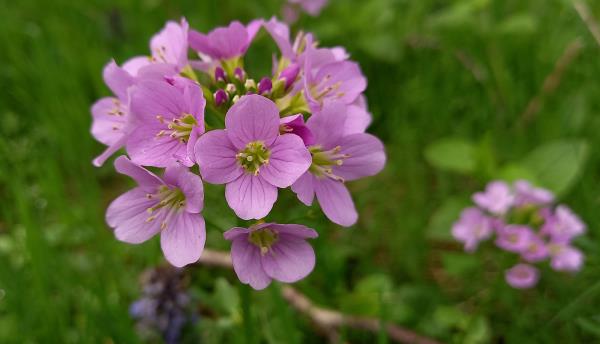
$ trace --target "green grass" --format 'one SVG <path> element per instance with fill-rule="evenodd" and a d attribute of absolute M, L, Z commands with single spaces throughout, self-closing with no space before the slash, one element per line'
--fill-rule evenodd
<path fill-rule="evenodd" d="M 367 95 L 375 119 L 370 131 L 385 140 L 389 161 L 382 174 L 350 184 L 362 218 L 349 231 L 328 223 L 316 206 L 307 210 L 285 191 L 273 214 L 274 219 L 302 222 L 317 228 L 321 235 L 314 243 L 317 253 L 317 269 L 297 287 L 318 303 L 350 313 L 384 318 L 446 342 L 466 343 L 489 342 L 597 342 L 600 336 L 600 267 L 600 174 L 600 116 L 600 49 L 568 0 L 462 0 L 458 1 L 426 0 L 334 0 L 319 18 L 302 19 L 301 28 L 316 33 L 323 45 L 345 45 L 362 67 L 369 80 Z M 75 342 L 133 343 L 138 340 L 127 306 L 139 296 L 138 276 L 145 268 L 164 262 L 156 239 L 137 247 L 117 242 L 103 221 L 106 205 L 131 185 L 127 178 L 117 174 L 109 163 L 97 170 L 90 160 L 103 149 L 89 135 L 91 103 L 109 92 L 100 79 L 102 67 L 113 56 L 119 63 L 131 56 L 146 53 L 149 38 L 168 20 L 185 15 L 192 26 L 204 31 L 235 19 L 267 18 L 278 12 L 280 1 L 115 1 L 0 1 L 0 217 L 0 343 Z M 536 147 L 558 139 L 583 139 L 590 148 L 587 161 L 571 186 L 560 196 L 588 223 L 588 234 L 577 243 L 587 256 L 585 268 L 573 277 L 544 270 L 542 281 L 535 290 L 523 292 L 510 289 L 502 280 L 501 256 L 489 251 L 472 258 L 430 232 L 432 218 L 449 199 L 462 201 L 500 171 L 499 166 L 519 161 Z M 215 318 L 205 317 L 191 330 L 208 342 L 246 342 L 245 333 L 253 333 L 257 342 L 325 342 L 306 319 L 294 312 L 279 296 L 277 284 L 260 293 L 242 289 L 232 272 L 198 267 L 190 270 L 199 302 L 214 309 Z M 427 162 L 423 153 L 431 143 L 445 137 L 459 137 L 475 144 L 481 163 L 474 173 L 460 174 L 437 169 Z M 556 91 L 542 98 L 543 106 L 531 122 L 523 124 L 521 115 L 567 45 L 580 36 L 585 46 L 566 70 Z M 236 221 L 224 204 L 221 187 L 207 186 L 208 246 L 227 250 L 228 246 L 219 236 Z M 386 342 L 385 337 L 345 328 L 340 334 L 350 342 Z M 600 19 L 600 5 L 592 5 L 593 14 Z M 551 173 L 562 161 L 546 166 Z"/>

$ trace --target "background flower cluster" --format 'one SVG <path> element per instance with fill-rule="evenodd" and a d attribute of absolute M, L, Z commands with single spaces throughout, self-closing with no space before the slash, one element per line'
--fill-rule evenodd
<path fill-rule="evenodd" d="M 484 192 L 478 192 L 472 197 L 477 207 L 470 207 L 463 210 L 459 220 L 453 225 L 452 234 L 456 240 L 463 242 L 465 250 L 469 252 L 476 250 L 480 242 L 495 238 L 494 243 L 499 249 L 518 255 L 519 262 L 505 272 L 506 282 L 515 288 L 529 288 L 535 286 L 539 279 L 539 270 L 533 265 L 549 260 L 552 270 L 574 272 L 581 270 L 584 258 L 582 252 L 572 245 L 572 240 L 585 232 L 586 225 L 565 204 L 554 205 L 554 195 L 548 190 L 535 187 L 525 180 L 519 180 L 510 185 L 502 181 L 494 181 L 488 184 Z"/>

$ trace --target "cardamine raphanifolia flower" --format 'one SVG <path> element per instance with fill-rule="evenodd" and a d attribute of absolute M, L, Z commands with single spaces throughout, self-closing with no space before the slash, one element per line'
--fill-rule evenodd
<path fill-rule="evenodd" d="M 155 235 L 160 233 L 161 247 L 167 260 L 173 265 L 179 267 L 192 263 L 198 260 L 204 247 L 206 237 L 204 219 L 200 213 L 203 207 L 203 186 L 200 177 L 192 173 L 185 167 L 176 163 L 166 168 L 162 178 L 132 162 L 123 155 L 115 160 L 115 169 L 119 172 L 129 176 L 137 182 L 138 186 L 115 199 L 108 208 L 106 216 L 107 223 L 113 228 L 117 239 L 132 244 L 138 244 L 146 241 Z"/>
<path fill-rule="evenodd" d="M 313 270 L 315 263 L 315 254 L 311 246 L 305 240 L 319 236 L 316 231 L 303 225 L 291 224 L 262 223 L 246 228 L 235 227 L 224 233 L 224 238 L 232 242 L 231 255 L 234 269 L 241 282 L 249 285 L 256 289 L 265 289 L 273 279 L 283 282 L 291 283 L 304 278 Z"/>
<path fill-rule="evenodd" d="M 317 236 L 315 232 L 300 225 L 265 225 L 278 197 L 278 189 L 290 187 L 302 203 L 310 205 L 315 197 L 324 213 L 330 220 L 343 226 L 353 225 L 359 217 L 346 183 L 361 178 L 374 175 L 383 169 L 386 159 L 383 144 L 375 136 L 365 133 L 372 119 L 364 93 L 368 81 L 343 47 L 320 47 L 310 32 L 292 36 L 288 25 L 273 18 L 255 20 L 246 25 L 236 21 L 205 34 L 189 28 L 187 21 L 169 22 L 150 41 L 150 56 L 136 56 L 119 66 L 112 60 L 105 68 L 103 78 L 115 97 L 102 98 L 92 108 L 92 135 L 108 147 L 93 163 L 98 166 L 123 147 L 128 156 L 116 158 L 116 170 L 134 178 L 140 185 L 115 200 L 108 208 L 107 221 L 118 240 L 138 244 L 160 233 L 163 254 L 172 265 L 181 266 L 198 261 L 204 246 L 205 234 L 203 207 L 203 183 L 225 184 L 225 201 L 242 220 L 255 220 L 244 235 L 233 236 L 239 229 L 228 232 L 227 238 L 232 240 L 233 259 L 240 279 L 256 288 L 264 288 L 273 279 L 285 282 L 292 282 L 304 277 L 313 269 L 315 255 L 304 239 Z M 246 53 L 262 28 L 267 34 L 262 36 L 275 42 L 280 52 L 273 55 L 271 71 L 266 75 L 249 73 L 245 67 L 254 63 L 263 65 L 265 61 L 253 61 Z M 251 262 L 239 259 L 240 248 L 258 249 L 258 258 Z M 144 168 L 152 167 L 162 178 Z M 563 258 L 561 266 L 568 266 L 567 260 Z"/>
<path fill-rule="evenodd" d="M 473 252 L 480 243 L 495 237 L 494 243 L 498 248 L 516 255 L 518 263 L 504 273 L 508 284 L 515 288 L 522 289 L 534 287 L 540 278 L 539 271 L 534 265 L 549 260 L 550 267 L 557 271 L 575 272 L 580 270 L 583 264 L 584 257 L 582 252 L 572 245 L 572 240 L 584 233 L 587 226 L 566 205 L 554 205 L 554 195 L 548 190 L 535 187 L 525 180 L 518 180 L 511 185 L 502 181 L 494 181 L 488 184 L 484 192 L 478 192 L 473 195 L 473 201 L 477 206 L 464 209 L 459 220 L 452 227 L 452 236 L 464 244 L 465 251 Z"/>

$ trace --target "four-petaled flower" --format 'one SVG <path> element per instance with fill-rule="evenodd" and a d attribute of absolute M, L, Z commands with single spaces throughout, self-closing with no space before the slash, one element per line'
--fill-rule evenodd
<path fill-rule="evenodd" d="M 313 270 L 315 263 L 315 256 L 313 248 L 305 240 L 309 238 L 316 238 L 318 235 L 316 231 L 303 225 L 291 224 L 261 223 L 247 228 L 234 227 L 223 234 L 226 240 L 232 241 L 231 254 L 234 269 L 241 282 L 249 285 L 253 288 L 258 290 L 266 288 L 273 279 L 283 282 L 292 283 L 304 278 Z"/>
<path fill-rule="evenodd" d="M 248 95 L 241 98 L 226 114 L 224 130 L 213 130 L 201 136 L 196 143 L 195 154 L 203 179 L 209 183 L 226 184 L 226 200 L 237 216 L 243 219 L 261 219 L 269 213 L 277 198 L 277 188 L 285 188 L 295 182 L 311 165 L 311 156 L 300 137 L 293 134 L 280 134 L 280 122 L 278 109 L 272 101 L 259 95 Z"/>
<path fill-rule="evenodd" d="M 383 145 L 380 140 L 369 134 L 358 132 L 346 136 L 341 128 L 345 128 L 347 118 L 345 105 L 338 102 L 330 102 L 321 111 L 316 113 L 306 122 L 314 137 L 315 143 L 308 148 L 312 156 L 312 162 L 309 169 L 292 185 L 292 189 L 297 195 L 300 201 L 307 205 L 312 204 L 315 195 L 325 215 L 332 221 L 343 226 L 352 226 L 357 220 L 358 215 L 345 182 L 376 174 L 383 169 L 386 159 Z"/>
<path fill-rule="evenodd" d="M 115 199 L 108 208 L 106 218 L 108 225 L 113 228 L 117 239 L 132 244 L 138 244 L 146 241 L 160 232 L 160 240 L 162 249 L 167 260 L 173 265 L 179 267 L 196 262 L 199 258 L 203 250 L 205 242 L 205 221 L 200 213 L 203 207 L 203 186 L 200 177 L 188 171 L 186 167 L 178 164 L 174 164 L 167 167 L 162 178 L 132 162 L 124 156 L 120 156 L 115 161 L 115 167 L 118 172 L 129 176 L 137 182 L 138 186 Z"/>
<path fill-rule="evenodd" d="M 166 80 L 148 80 L 138 83 L 131 93 L 131 102 L 130 109 L 136 123 L 136 128 L 131 133 L 126 145 L 127 151 L 135 163 L 148 166 L 165 167 L 177 160 L 189 167 L 193 165 L 193 149 L 197 139 L 204 131 L 204 115 L 205 101 L 200 86 L 189 79 L 176 77 Z"/>

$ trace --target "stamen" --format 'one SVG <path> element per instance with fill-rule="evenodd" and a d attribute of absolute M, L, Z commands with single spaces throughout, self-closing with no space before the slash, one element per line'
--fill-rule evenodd
<path fill-rule="evenodd" d="M 236 154 L 236 158 L 239 164 L 247 171 L 255 175 L 258 175 L 261 166 L 269 163 L 270 151 L 264 144 L 262 141 L 254 141 L 247 144 L 244 150 Z"/>

